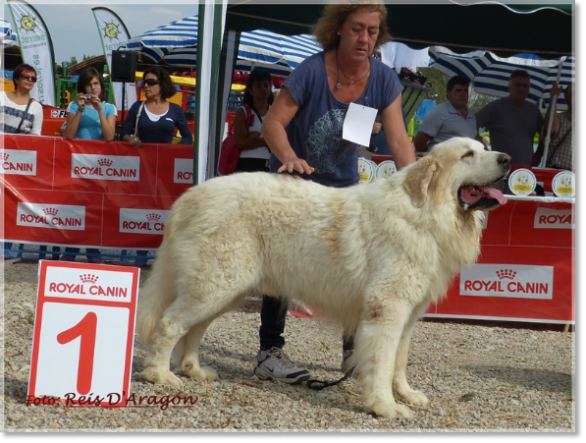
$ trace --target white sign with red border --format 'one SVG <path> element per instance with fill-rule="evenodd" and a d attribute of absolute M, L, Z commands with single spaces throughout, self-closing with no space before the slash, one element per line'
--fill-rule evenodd
<path fill-rule="evenodd" d="M 137 299 L 140 270 L 132 267 L 40 260 L 39 265 L 39 279 L 27 404 L 51 404 L 51 399 L 75 406 L 124 406 L 130 392 L 130 387 Z"/>

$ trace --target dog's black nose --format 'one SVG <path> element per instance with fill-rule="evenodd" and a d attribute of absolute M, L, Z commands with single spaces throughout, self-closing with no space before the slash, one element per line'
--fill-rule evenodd
<path fill-rule="evenodd" d="M 499 165 L 508 167 L 509 166 L 510 166 L 512 158 L 508 155 L 503 153 L 499 155 L 498 160 L 497 160 Z"/>

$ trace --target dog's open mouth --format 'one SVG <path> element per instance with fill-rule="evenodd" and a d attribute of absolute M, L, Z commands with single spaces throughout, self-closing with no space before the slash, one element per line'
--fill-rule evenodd
<path fill-rule="evenodd" d="M 507 203 L 507 200 L 502 191 L 496 188 L 494 185 L 464 185 L 459 188 L 458 194 L 460 205 L 466 210 L 470 210 L 482 208 L 493 208 Z"/>

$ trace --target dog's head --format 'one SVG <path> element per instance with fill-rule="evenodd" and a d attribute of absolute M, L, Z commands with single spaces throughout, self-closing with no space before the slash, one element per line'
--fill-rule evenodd
<path fill-rule="evenodd" d="M 501 191 L 491 186 L 505 177 L 510 168 L 511 159 L 509 155 L 494 151 L 486 151 L 482 143 L 469 138 L 458 137 L 450 139 L 435 146 L 427 156 L 404 169 L 406 176 L 403 186 L 415 207 L 421 208 L 428 202 L 441 203 L 449 199 L 455 201 L 463 211 L 490 209 L 506 203 L 506 199 Z"/>

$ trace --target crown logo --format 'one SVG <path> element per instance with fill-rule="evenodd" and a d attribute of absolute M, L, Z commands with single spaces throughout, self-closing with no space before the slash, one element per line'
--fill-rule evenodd
<path fill-rule="evenodd" d="M 5 153 L 7 152 L 2 152 L 1 154 L 0 152 L 0 157 L 2 160 L 7 161 L 10 155 L 11 154 Z"/>
<path fill-rule="evenodd" d="M 80 280 L 84 283 L 94 283 L 94 284 L 98 281 L 99 277 L 95 275 L 91 274 L 81 274 L 80 276 Z"/>
<path fill-rule="evenodd" d="M 161 215 L 159 214 L 154 213 L 150 213 L 146 215 L 147 220 L 150 221 L 158 221 L 161 219 Z"/>
<path fill-rule="evenodd" d="M 517 272 L 509 269 L 504 269 L 502 270 L 496 271 L 496 273 L 499 279 L 506 279 L 513 280 L 516 276 Z"/>
<path fill-rule="evenodd" d="M 55 216 L 59 211 L 58 209 L 54 208 L 44 208 L 43 211 L 46 215 L 50 215 Z"/>
<path fill-rule="evenodd" d="M 100 159 L 98 160 L 98 164 L 101 166 L 109 167 L 112 166 L 113 162 L 111 159 L 110 159 L 104 158 L 106 159 Z"/>

